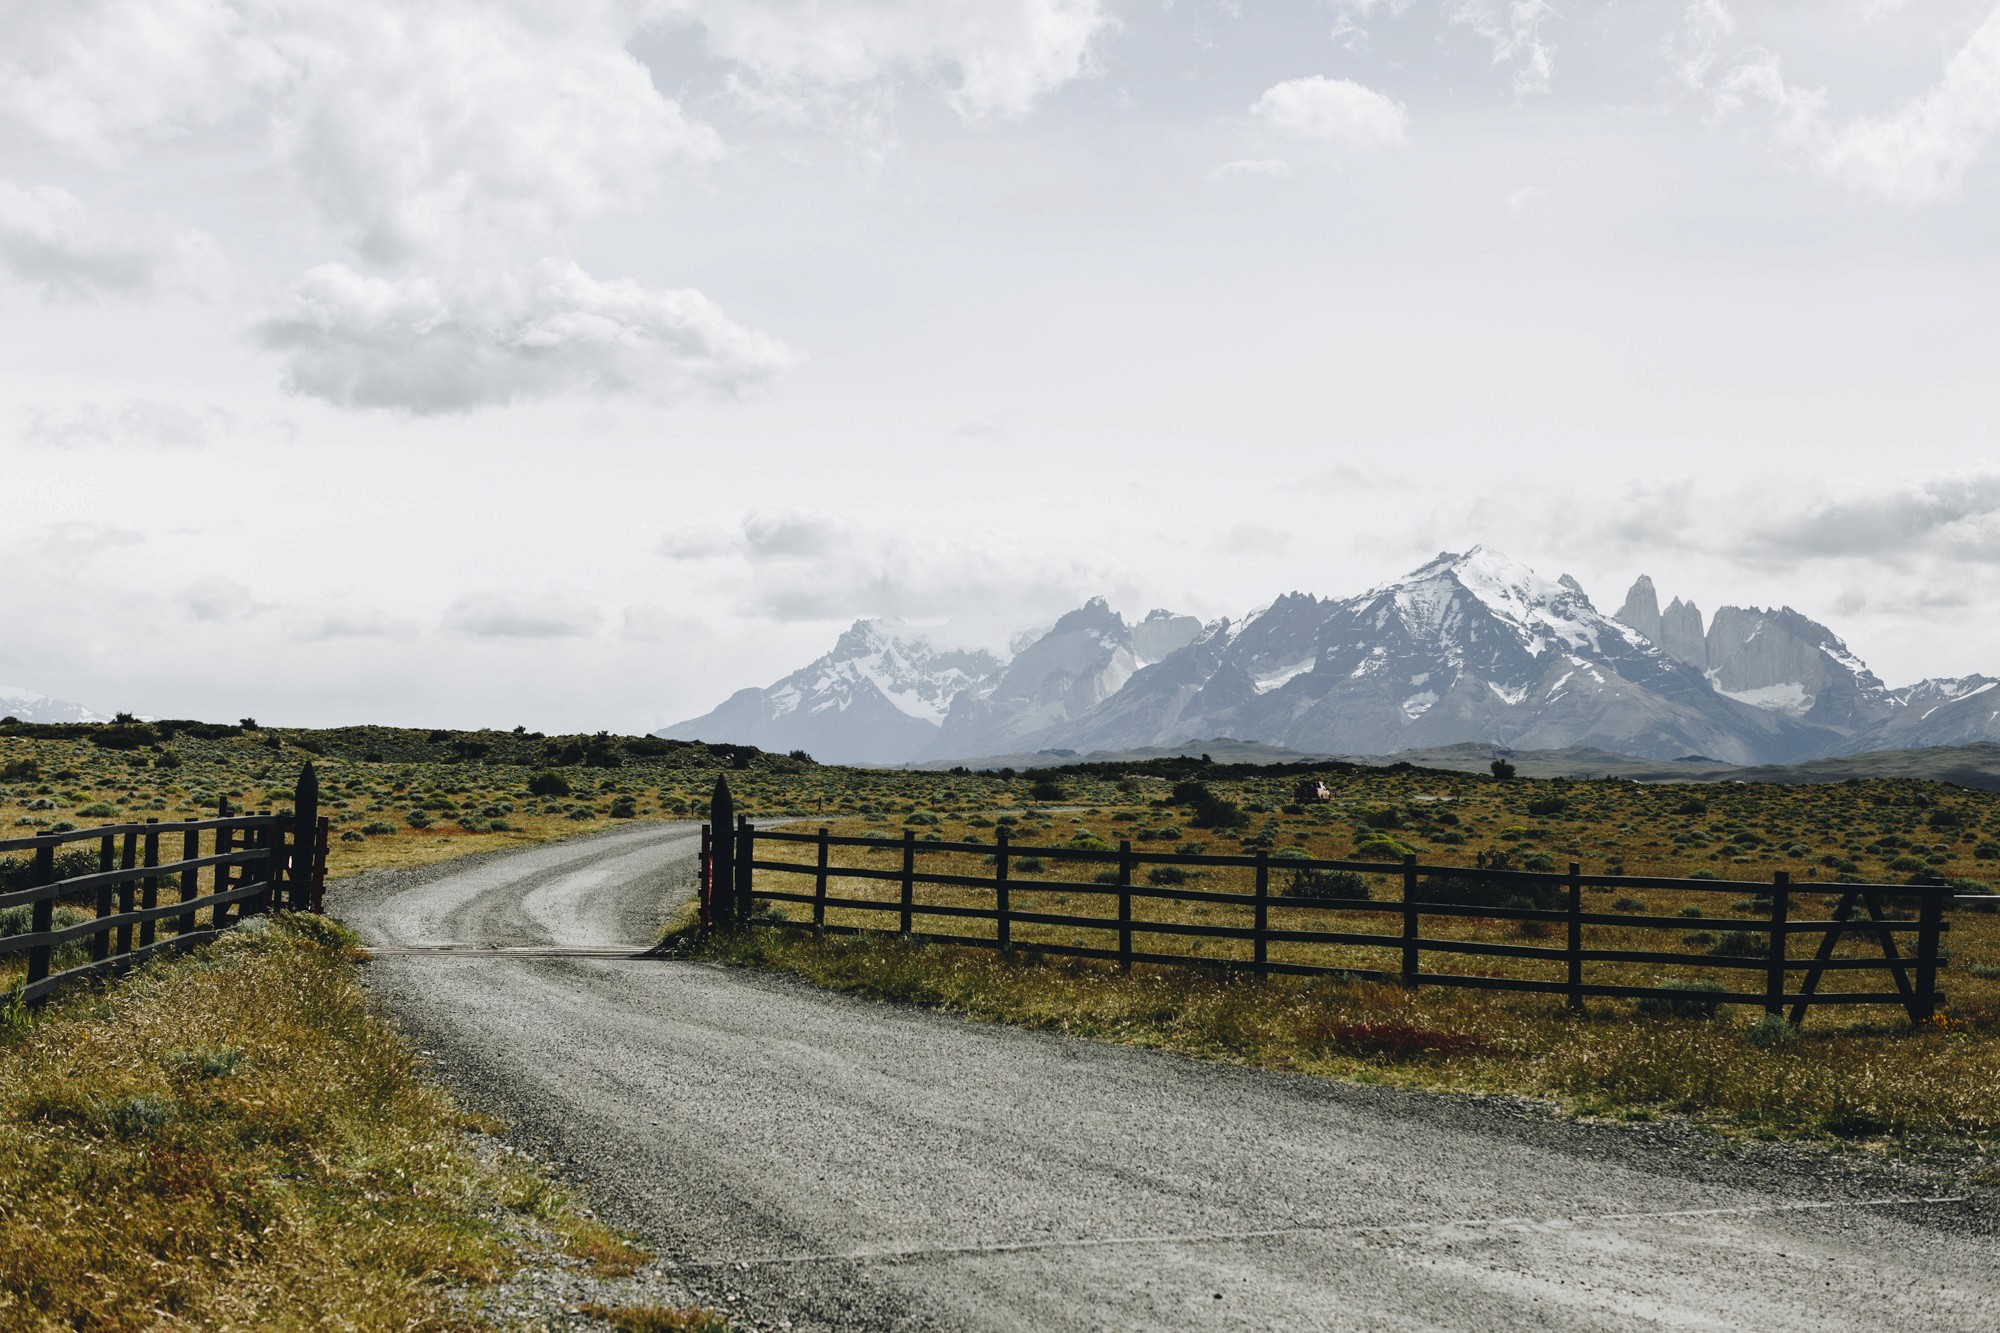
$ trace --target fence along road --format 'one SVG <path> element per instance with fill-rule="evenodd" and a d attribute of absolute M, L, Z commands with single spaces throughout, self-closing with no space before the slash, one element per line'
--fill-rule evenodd
<path fill-rule="evenodd" d="M 1966 1202 L 1922 1202 L 1958 1192 L 1912 1168 L 1786 1152 L 1747 1152 L 1669 1130 L 1578 1126 L 1471 1099 L 1409 1095 L 1097 1045 L 831 996 L 782 979 L 683 961 L 587 956 L 606 947 L 644 948 L 667 900 L 691 891 L 699 842 L 694 826 L 655 825 L 424 871 L 386 872 L 328 886 L 329 907 L 379 946 L 438 951 L 380 956 L 365 971 L 462 1091 L 510 1121 L 514 1138 L 573 1169 L 607 1219 L 635 1230 L 700 1294 L 770 1328 L 783 1318 L 799 1329 L 1681 1328 L 1990 1330 L 2000 1301 L 2000 1252 L 1990 1189 Z M 566 956 L 502 955 L 487 946 L 540 947 Z"/>

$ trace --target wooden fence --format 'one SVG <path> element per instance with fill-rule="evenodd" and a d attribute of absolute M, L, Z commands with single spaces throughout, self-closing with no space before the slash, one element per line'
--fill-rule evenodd
<path fill-rule="evenodd" d="M 77 979 L 121 973 L 156 953 L 190 947 L 215 938 L 242 917 L 275 908 L 321 911 L 329 822 L 318 815 L 318 783 L 311 763 L 299 777 L 292 811 L 232 815 L 224 797 L 216 818 L 170 823 L 151 821 L 0 840 L 0 860 L 30 853 L 29 887 L 0 893 L 0 910 L 28 904 L 33 914 L 28 932 L 0 938 L 0 957 L 26 954 L 27 967 L 22 998 L 37 1005 L 61 985 Z M 87 939 L 89 959 L 57 970 L 59 951 Z M 87 919 L 58 927 L 54 916 L 59 905 L 89 911 Z M 88 870 L 78 864 L 95 844 L 95 859 Z"/>
<path fill-rule="evenodd" d="M 760 925 L 759 903 L 797 911 L 790 923 L 838 933 L 890 933 L 955 944 L 1138 963 L 1223 967 L 1265 974 L 1330 974 L 1396 983 L 1549 993 L 1579 1008 L 1590 997 L 1649 999 L 1675 1005 L 1746 1004 L 1801 1023 L 1810 1005 L 1901 1005 L 1913 1023 L 1929 1020 L 1937 1011 L 1951 888 L 1877 884 L 1793 884 L 1784 871 L 1764 882 L 1584 874 L 1576 863 L 1560 874 L 1421 864 L 1412 856 L 1398 863 L 1136 851 L 1125 841 L 1112 850 L 1013 845 L 1003 825 L 992 843 L 923 841 L 907 830 L 900 841 L 759 829 L 743 818 L 730 830 L 726 801 L 717 801 L 715 825 L 703 827 L 703 926 Z M 1748 898 L 1758 914 L 1723 918 L 1586 910 L 1585 889 Z M 1586 931 L 1688 932 L 1704 925 L 1750 936 L 1758 947 L 1730 952 L 1590 947 Z M 1227 870 L 1249 879 L 1247 889 L 1208 889 L 1133 882 L 1136 869 L 1164 866 L 1207 874 Z M 1394 898 L 1315 896 L 1296 886 L 1343 872 L 1397 885 Z M 1562 935 L 1558 945 L 1446 936 L 1444 923 L 1506 922 L 1522 934 Z M 1102 878 L 1020 878 L 1027 859 L 1111 868 Z M 1514 970 L 1556 973 L 1539 977 L 1425 967 L 1430 957 L 1505 959 Z M 1635 966 L 1729 977 L 1704 989 L 1631 979 Z M 1229 909 L 1230 922 L 1165 919 L 1146 912 L 1152 903 Z M 834 864 L 832 852 L 845 847 L 900 854 L 896 868 Z M 1233 942 L 1237 958 L 1168 951 L 1174 941 Z M 978 857 L 983 874 L 925 870 L 928 857 Z M 1796 899 L 1839 897 L 1822 920 L 1793 916 Z M 1325 961 L 1326 945 L 1375 957 L 1377 967 Z M 1047 909 L 1076 895 L 1104 903 L 1099 915 Z M 893 897 L 871 897 L 838 888 L 855 880 L 894 887 Z M 1050 930 L 1095 932 L 1104 943 L 1052 939 Z M 1488 901 L 1449 901 L 1453 885 L 1476 887 Z M 884 925 L 829 923 L 828 911 L 882 920 Z M 1283 893 L 1272 892 L 1273 871 L 1292 877 Z M 1861 956 L 1839 952 L 1842 942 L 1878 950 Z M 1847 989 L 1819 989 L 1829 973 Z M 805 860 L 778 859 L 785 851 L 809 852 Z"/>

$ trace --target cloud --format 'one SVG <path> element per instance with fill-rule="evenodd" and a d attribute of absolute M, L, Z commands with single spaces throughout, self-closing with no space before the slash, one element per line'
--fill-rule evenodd
<path fill-rule="evenodd" d="M 834 553 L 852 541 L 853 531 L 831 515 L 812 511 L 757 511 L 745 518 L 743 525 L 746 552 L 753 559 L 818 557 Z"/>
<path fill-rule="evenodd" d="M 81 564 L 106 552 L 142 544 L 148 539 L 136 530 L 98 522 L 63 520 L 22 536 L 0 562 L 0 568 L 33 569 L 47 574 Z"/>
<path fill-rule="evenodd" d="M 203 448 L 233 433 L 239 425 L 236 417 L 218 406 L 209 406 L 198 411 L 147 399 L 132 398 L 112 408 L 86 403 L 65 414 L 32 407 L 25 412 L 19 439 L 31 447 L 71 450 L 88 448 L 186 450 Z"/>
<path fill-rule="evenodd" d="M 1514 66 L 1513 89 L 1517 95 L 1548 91 L 1556 48 L 1546 38 L 1543 28 L 1554 20 L 1557 12 L 1550 0 L 1455 0 L 1448 11 L 1451 22 L 1471 29 L 1490 43 L 1494 65 L 1508 64 Z"/>
<path fill-rule="evenodd" d="M 682 643 L 711 638 L 711 631 L 705 623 L 695 618 L 674 613 L 654 605 L 636 605 L 623 609 L 618 636 L 627 642 L 640 643 Z"/>
<path fill-rule="evenodd" d="M 1524 222 L 1545 221 L 1553 211 L 1550 193 L 1543 187 L 1530 185 L 1520 187 L 1508 193 L 1505 202 L 1509 214 L 1517 220 Z"/>
<path fill-rule="evenodd" d="M 1311 76 L 1282 82 L 1267 89 L 1250 109 L 1269 129 L 1334 150 L 1361 152 L 1402 145 L 1406 140 L 1407 115 L 1401 103 L 1350 80 Z"/>
<path fill-rule="evenodd" d="M 277 117 L 280 147 L 323 212 L 349 228 L 362 255 L 381 262 L 493 238 L 509 241 L 560 235 L 593 216 L 647 201 L 674 167 L 704 167 L 723 156 L 720 137 L 657 90 L 645 66 L 622 47 L 623 31 L 594 19 L 592 6 L 547 9 L 531 17 L 493 5 L 359 5 L 329 10 L 338 15 L 276 38 L 297 61 L 298 83 Z"/>
<path fill-rule="evenodd" d="M 288 628 L 289 637 L 302 642 L 325 642 L 343 639 L 379 639 L 402 640 L 416 637 L 420 632 L 416 622 L 377 610 L 362 608 L 341 608 L 295 620 Z"/>
<path fill-rule="evenodd" d="M 1225 183 L 1232 180 L 1251 178 L 1279 178 L 1289 174 L 1289 165 L 1284 159 L 1241 159 L 1225 163 L 1207 173 L 1207 179 L 1212 183 Z"/>
<path fill-rule="evenodd" d="M 600 611 L 573 588 L 551 587 L 540 590 L 483 590 L 470 592 L 456 599 L 443 613 L 442 626 L 449 632 L 468 637 L 534 640 L 585 637 L 595 634 L 602 620 Z"/>
<path fill-rule="evenodd" d="M 780 0 L 666 0 L 657 7 L 666 16 L 700 27 L 711 53 L 738 66 L 780 100 L 800 86 L 845 89 L 876 82 L 900 71 L 923 77 L 946 75 L 945 99 L 968 118 L 1022 116 L 1056 89 L 1097 72 L 1096 47 L 1118 25 L 1101 0 L 827 0 L 807 6 Z"/>
<path fill-rule="evenodd" d="M 269 608 L 256 600 L 248 586 L 222 576 L 209 576 L 185 585 L 176 593 L 175 600 L 186 613 L 198 621 L 222 624 L 235 624 L 251 618 Z"/>
<path fill-rule="evenodd" d="M 1775 558 L 1824 557 L 1889 561 L 1924 554 L 1985 562 L 2000 562 L 2000 470 L 1984 469 L 1892 479 L 1855 479 L 1844 484 L 1849 493 L 1811 502 L 1789 515 L 1781 514 L 1759 525 L 1749 547 L 1759 554 Z"/>
<path fill-rule="evenodd" d="M 732 534 L 713 527 L 690 527 L 668 533 L 660 542 L 658 550 L 663 557 L 675 562 L 708 560 L 739 552 L 744 549 L 744 541 L 740 534 Z"/>
<path fill-rule="evenodd" d="M 110 223 L 94 216 L 75 195 L 54 186 L 25 187 L 0 179 L 0 268 L 39 292 L 47 302 L 81 302 L 103 297 L 137 296 L 169 287 L 204 292 L 220 282 L 225 266 L 213 241 L 202 233 L 185 228 L 167 228 L 154 232 L 135 225 Z"/>
<path fill-rule="evenodd" d="M 659 549 L 670 559 L 715 561 L 706 573 L 742 612 L 783 623 L 878 616 L 924 621 L 949 618 L 972 626 L 969 635 L 1011 629 L 1073 607 L 1093 593 L 1118 590 L 1130 581 L 1120 573 L 1074 555 L 1038 554 L 1017 536 L 976 533 L 875 532 L 827 513 L 807 510 L 760 510 L 745 516 L 736 535 L 697 526 L 668 535 Z"/>
<path fill-rule="evenodd" d="M 1281 556 L 1289 554 L 1294 549 L 1294 541 L 1289 533 L 1261 524 L 1242 523 L 1233 526 L 1213 543 L 1213 549 L 1222 554 L 1234 556 Z"/>
<path fill-rule="evenodd" d="M 284 355 L 286 389 L 346 408 L 386 408 L 421 415 L 460 412 L 569 392 L 640 393 L 663 401 L 696 393 L 742 394 L 765 384 L 790 363 L 793 355 L 779 342 L 730 320 L 713 302 L 695 290 L 647 288 L 628 280 L 599 281 L 570 261 L 552 259 L 521 269 L 478 275 L 373 277 L 336 263 L 314 268 L 254 330 L 260 344 Z"/>
<path fill-rule="evenodd" d="M 1724 53 L 1737 33 L 1735 19 L 1722 0 L 1695 0 L 1684 17 L 1681 37 L 1670 50 L 1675 81 L 1706 99 L 1711 120 L 1719 122 L 1759 108 L 1764 113 L 1764 133 L 1777 154 L 1833 184 L 1910 208 L 1931 205 L 1957 197 L 1967 174 L 2000 128 L 2000 9 L 1995 9 L 1947 62 L 1936 83 L 1886 113 L 1837 123 L 1830 115 L 1828 91 L 1792 84 L 1779 54 L 1753 46 L 1729 58 Z"/>

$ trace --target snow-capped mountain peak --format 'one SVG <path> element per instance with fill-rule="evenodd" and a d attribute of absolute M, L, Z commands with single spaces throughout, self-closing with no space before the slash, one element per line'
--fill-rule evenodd
<path fill-rule="evenodd" d="M 105 716 L 79 704 L 49 696 L 26 688 L 0 685 L 0 716 L 11 717 L 23 722 L 42 723 L 103 722 L 108 720 Z"/>

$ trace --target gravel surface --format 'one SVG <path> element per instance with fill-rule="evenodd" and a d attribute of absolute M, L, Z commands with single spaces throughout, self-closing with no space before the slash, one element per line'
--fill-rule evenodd
<path fill-rule="evenodd" d="M 1680 1126 L 1614 1127 L 1567 1122 L 1517 1099 L 1421 1095 L 1259 1071 L 988 1025 L 832 995 L 777 977 L 691 962 L 582 953 L 627 944 L 637 953 L 692 884 L 695 825 L 644 825 L 546 847 L 330 884 L 328 905 L 378 947 L 435 950 L 379 956 L 365 972 L 466 1100 L 507 1120 L 512 1143 L 559 1167 L 607 1221 L 631 1230 L 663 1257 L 654 1280 L 724 1309 L 747 1327 L 818 1329 L 1992 1329 L 2000 1325 L 2000 1214 L 1992 1188 L 1960 1184 L 1949 1169 L 1861 1153 L 1735 1144 Z M 494 946 L 543 946 L 540 954 L 499 954 Z"/>

